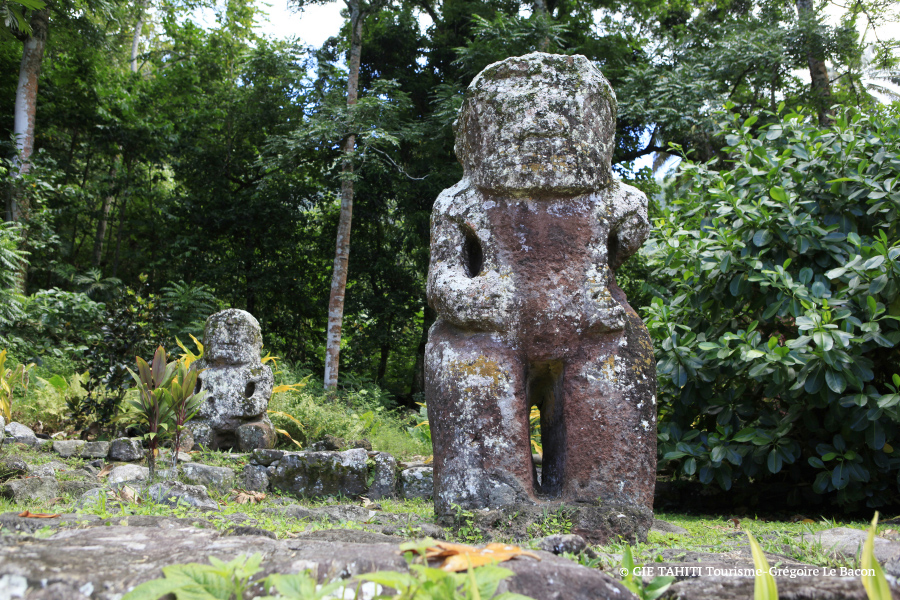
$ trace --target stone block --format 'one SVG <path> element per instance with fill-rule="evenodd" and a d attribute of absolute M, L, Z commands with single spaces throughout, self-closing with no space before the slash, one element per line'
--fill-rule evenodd
<path fill-rule="evenodd" d="M 415 467 L 403 470 L 400 475 L 400 480 L 399 485 L 401 497 L 406 499 L 419 498 L 429 499 L 433 497 L 434 487 L 432 467 Z"/>
<path fill-rule="evenodd" d="M 385 452 L 377 452 L 369 454 L 375 464 L 374 469 L 374 478 L 366 496 L 372 500 L 396 497 L 398 492 L 398 465 L 396 459 L 391 455 Z"/>
<path fill-rule="evenodd" d="M 218 467 L 206 465 L 198 463 L 186 463 L 181 467 L 182 471 L 182 475 L 188 484 L 197 485 L 203 485 L 208 489 L 215 490 L 220 493 L 224 494 L 230 491 L 234 485 L 235 474 L 234 470 L 226 467 Z"/>
<path fill-rule="evenodd" d="M 342 452 L 286 452 L 275 467 L 270 470 L 269 480 L 272 488 L 304 497 L 342 496 L 357 497 L 365 495 L 368 490 L 367 480 L 368 476 L 368 453 L 362 449 L 353 449 Z"/>
<path fill-rule="evenodd" d="M 140 439 L 123 437 L 113 440 L 110 446 L 108 456 L 109 460 L 114 461 L 130 462 L 142 460 L 144 453 Z"/>
<path fill-rule="evenodd" d="M 93 442 L 88 442 L 82 447 L 80 455 L 82 458 L 93 459 L 106 459 L 109 453 L 111 444 L 106 441 L 97 441 Z"/>
<path fill-rule="evenodd" d="M 30 477 L 25 479 L 17 479 L 8 481 L 0 485 L 0 497 L 6 498 L 16 502 L 46 501 L 59 496 L 59 488 L 57 480 L 52 477 Z"/>
<path fill-rule="evenodd" d="M 52 442 L 52 448 L 61 458 L 69 458 L 73 456 L 77 456 L 86 442 L 82 440 L 61 440 Z"/>

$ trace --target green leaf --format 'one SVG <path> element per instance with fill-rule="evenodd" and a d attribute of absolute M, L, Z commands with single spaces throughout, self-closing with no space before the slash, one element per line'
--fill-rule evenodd
<path fill-rule="evenodd" d="M 780 187 L 774 187 L 770 189 L 769 193 L 772 198 L 780 202 L 788 202 L 788 196 L 784 189 Z"/>
<path fill-rule="evenodd" d="M 761 548 L 751 533 L 747 532 L 748 540 L 750 545 L 754 566 L 756 572 L 754 584 L 754 600 L 778 600 L 778 594 L 776 582 L 770 573 L 769 565 Z"/>
<path fill-rule="evenodd" d="M 762 247 L 770 243 L 773 239 L 773 235 L 770 231 L 766 230 L 758 230 L 753 237 L 753 243 L 758 247 Z"/>
<path fill-rule="evenodd" d="M 158 600 L 162 597 L 172 593 L 184 586 L 185 581 L 178 579 L 171 579 L 167 578 L 152 580 L 141 584 L 123 596 L 122 600 Z"/>
<path fill-rule="evenodd" d="M 827 370 L 825 374 L 826 383 L 831 390 L 837 393 L 843 393 L 847 386 L 845 378 L 841 373 L 830 370 Z"/>
<path fill-rule="evenodd" d="M 874 541 L 876 533 L 878 518 L 878 513 L 876 512 L 870 526 L 860 559 L 860 567 L 863 571 L 862 582 L 866 591 L 869 600 L 890 600 L 893 598 L 891 590 L 881 567 L 874 555 Z"/>

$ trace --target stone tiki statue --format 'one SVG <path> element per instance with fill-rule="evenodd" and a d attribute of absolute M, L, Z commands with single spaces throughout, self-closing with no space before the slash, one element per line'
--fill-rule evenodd
<path fill-rule="evenodd" d="M 426 354 L 426 398 L 434 446 L 435 503 L 438 514 L 452 513 L 452 505 L 479 508 L 554 502 L 628 505 L 651 515 L 656 467 L 656 394 L 655 361 L 648 331 L 615 282 L 615 270 L 638 249 L 648 235 L 647 199 L 641 192 L 614 179 L 610 167 L 616 118 L 616 98 L 605 77 L 584 57 L 534 53 L 489 65 L 470 84 L 456 124 L 456 153 L 464 168 L 464 179 L 438 196 L 432 215 L 428 300 L 440 317 L 430 330 Z M 535 405 L 540 411 L 543 453 L 540 477 L 534 464 L 529 437 L 529 411 Z"/>
<path fill-rule="evenodd" d="M 275 440 L 275 431 L 267 415 L 267 411 L 274 384 L 271 368 L 261 362 L 260 352 L 262 345 L 261 329 L 256 319 L 248 311 L 229 309 L 212 315 L 206 322 L 203 340 L 204 355 L 197 365 L 202 370 L 198 378 L 198 391 L 205 390 L 207 395 L 197 415 L 189 424 L 195 443 L 212 449 L 235 448 L 245 451 L 261 448 L 273 448 Z"/>

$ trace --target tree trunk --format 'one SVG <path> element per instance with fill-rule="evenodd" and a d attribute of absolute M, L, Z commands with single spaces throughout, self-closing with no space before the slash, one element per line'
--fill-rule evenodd
<path fill-rule="evenodd" d="M 410 391 L 411 396 L 424 393 L 425 385 L 425 377 L 424 370 L 425 354 L 428 336 L 430 328 L 436 320 L 436 314 L 426 301 L 423 313 L 423 325 L 422 332 L 416 354 L 416 359 Z"/>
<path fill-rule="evenodd" d="M 833 121 L 830 109 L 831 99 L 831 89 L 829 73 L 824 58 L 824 50 L 815 38 L 809 36 L 816 18 L 812 0 L 796 0 L 798 19 L 802 25 L 806 24 L 808 49 L 807 58 L 811 80 L 811 92 L 818 114 L 819 126 L 829 126 Z"/>
<path fill-rule="evenodd" d="M 133 73 L 138 73 L 138 65 L 137 60 L 140 37 L 144 21 L 144 11 L 147 4 L 147 0 L 137 0 L 136 4 L 138 11 L 137 20 L 133 34 L 130 65 Z"/>
<path fill-rule="evenodd" d="M 546 0 L 533 0 L 532 6 L 533 14 L 542 18 L 545 26 L 549 24 L 549 13 Z M 538 51 L 545 52 L 549 51 L 550 41 L 549 36 L 545 35 L 539 43 Z"/>
<path fill-rule="evenodd" d="M 336 242 L 336 250 L 329 304 L 325 364 L 324 387 L 328 390 L 332 390 L 336 387 L 338 379 L 340 344 L 350 245 L 350 237 L 354 188 L 352 177 L 353 173 L 353 154 L 355 147 L 355 134 L 350 132 L 345 139 L 343 149 L 341 196 L 341 207 Z M 360 67 L 363 15 L 359 0 L 345 0 L 350 13 L 351 27 L 351 41 L 347 93 L 347 104 L 349 108 L 357 103 L 359 71 Z"/>
<path fill-rule="evenodd" d="M 98 268 L 101 262 L 104 238 L 105 239 L 111 205 L 117 194 L 115 185 L 116 167 L 116 159 L 113 158 L 109 174 L 110 189 L 103 199 L 100 213 L 92 256 L 92 266 Z"/>
<path fill-rule="evenodd" d="M 32 30 L 31 35 L 24 39 L 23 50 L 15 101 L 14 122 L 14 133 L 16 141 L 17 153 L 14 164 L 16 171 L 15 176 L 20 177 L 30 170 L 30 158 L 33 152 L 38 83 L 49 21 L 49 8 L 33 12 L 30 23 Z M 19 221 L 27 210 L 24 198 L 12 190 L 7 200 L 6 221 Z"/>

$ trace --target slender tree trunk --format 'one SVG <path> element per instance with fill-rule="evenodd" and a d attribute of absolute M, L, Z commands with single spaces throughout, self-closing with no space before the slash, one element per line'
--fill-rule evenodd
<path fill-rule="evenodd" d="M 33 152 L 38 83 L 49 21 L 49 8 L 33 12 L 30 23 L 33 32 L 23 40 L 23 51 L 15 100 L 14 119 L 14 134 L 16 139 L 17 155 L 15 161 L 16 177 L 20 177 L 30 170 L 30 158 Z M 19 221 L 27 209 L 24 198 L 12 190 L 7 199 L 6 221 Z"/>
<path fill-rule="evenodd" d="M 137 0 L 136 4 L 138 12 L 136 25 L 133 34 L 130 64 L 132 73 L 137 73 L 139 68 L 137 60 L 141 33 L 144 22 L 144 12 L 147 5 L 147 0 Z"/>
<path fill-rule="evenodd" d="M 417 394 L 424 393 L 425 385 L 424 365 L 425 359 L 425 354 L 429 330 L 436 319 L 436 314 L 426 302 L 423 313 L 423 325 L 422 332 L 416 354 L 416 360 L 414 368 L 410 391 L 411 396 Z"/>
<path fill-rule="evenodd" d="M 829 126 L 833 121 L 830 109 L 831 99 L 831 89 L 829 73 L 824 58 L 824 52 L 819 43 L 813 38 L 809 38 L 807 59 L 811 80 L 811 91 L 818 114 L 819 126 Z M 795 0 L 800 24 L 806 24 L 808 33 L 811 33 L 815 19 L 815 13 L 812 0 Z"/>
<path fill-rule="evenodd" d="M 92 266 L 96 268 L 100 266 L 104 242 L 108 225 L 109 214 L 111 206 L 117 194 L 115 182 L 116 174 L 116 159 L 114 156 L 109 173 L 109 187 L 108 192 L 103 198 L 98 222 L 97 229 L 92 256 Z"/>
<path fill-rule="evenodd" d="M 336 387 L 338 379 L 340 344 L 350 245 L 350 238 L 354 189 L 352 177 L 353 173 L 353 155 L 356 137 L 354 133 L 349 133 L 345 139 L 343 149 L 341 196 L 341 206 L 336 243 L 336 250 L 329 304 L 325 364 L 324 387 L 331 391 Z M 351 27 L 351 42 L 347 94 L 347 104 L 350 108 L 357 102 L 361 49 L 362 28 L 364 15 L 361 9 L 360 0 L 345 0 L 350 13 Z"/>
<path fill-rule="evenodd" d="M 533 14 L 542 18 L 546 26 L 549 22 L 549 13 L 546 0 L 533 0 L 532 6 L 533 8 Z M 540 41 L 538 49 L 542 52 L 548 52 L 550 45 L 549 35 L 545 35 Z"/>

